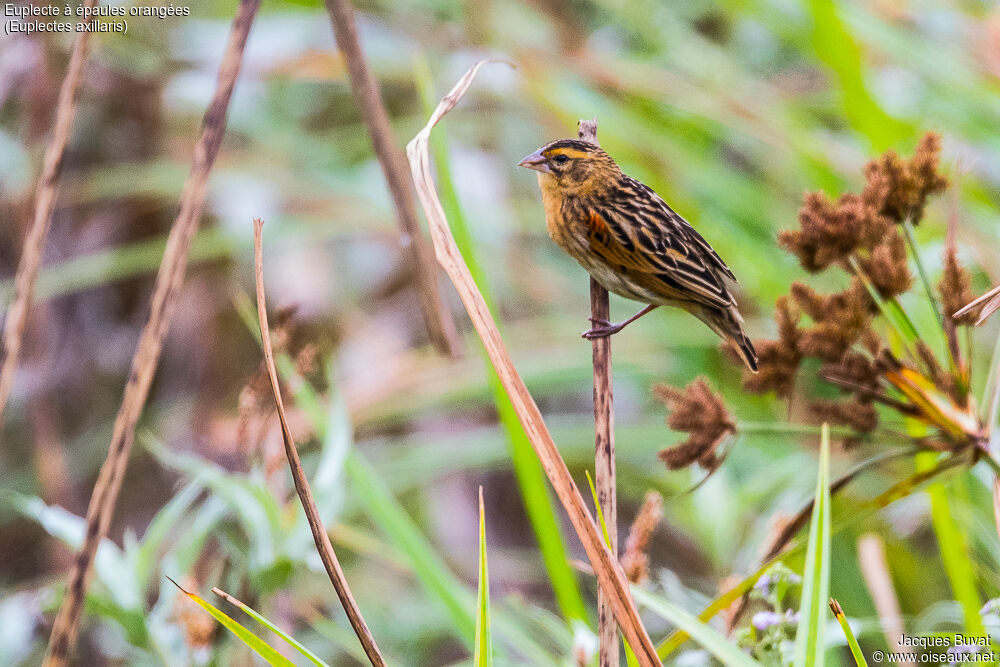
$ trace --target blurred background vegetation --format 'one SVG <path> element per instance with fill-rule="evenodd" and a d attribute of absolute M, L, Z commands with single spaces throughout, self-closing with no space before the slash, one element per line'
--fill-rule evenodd
<path fill-rule="evenodd" d="M 589 644 L 570 594 L 558 604 L 524 508 L 475 336 L 450 285 L 441 284 L 466 343 L 461 358 L 445 360 L 430 348 L 400 247 L 391 204 L 322 5 L 306 1 L 265 3 L 254 26 L 187 278 L 88 604 L 80 664 L 249 664 L 248 649 L 223 634 L 202 636 L 163 574 L 204 591 L 216 584 L 252 604 L 334 664 L 354 664 L 359 651 L 323 573 L 288 477 L 277 426 L 261 383 L 258 332 L 245 324 L 252 285 L 252 217 L 263 217 L 270 304 L 288 309 L 281 332 L 297 438 L 350 582 L 375 636 L 394 664 L 446 664 L 468 660 L 477 572 L 477 486 L 484 485 L 498 655 L 506 663 L 572 663 Z M 908 155 L 925 129 L 943 135 L 942 164 L 953 188 L 933 202 L 916 235 L 923 261 L 934 277 L 940 272 L 946 220 L 957 215 L 959 253 L 978 293 L 1000 279 L 997 214 L 1000 203 L 1000 13 L 991 2 L 740 0 L 721 3 L 602 0 L 366 0 L 355 4 L 362 41 L 402 146 L 423 125 L 429 107 L 476 58 L 494 54 L 517 65 L 485 68 L 471 93 L 440 127 L 439 177 L 452 179 L 457 197 L 448 213 L 462 215 L 506 341 L 579 484 L 592 464 L 591 349 L 578 335 L 588 325 L 588 277 L 547 239 L 534 175 L 514 164 L 547 140 L 574 134 L 577 118 L 598 117 L 601 143 L 629 173 L 650 185 L 698 228 L 739 276 L 751 337 L 774 336 L 773 301 L 804 273 L 774 242 L 778 230 L 793 227 L 804 190 L 860 190 L 864 163 L 889 147 Z M 102 461 L 159 260 L 236 3 L 204 0 L 185 18 L 131 19 L 128 34 L 95 37 L 20 367 L 0 446 L 0 664 L 34 664 L 41 655 L 96 473 Z M 708 375 L 742 423 L 785 421 L 786 403 L 743 393 L 738 369 L 718 350 L 715 336 L 683 312 L 660 309 L 614 339 L 620 530 L 625 531 L 648 489 L 664 493 L 664 516 L 651 542 L 651 588 L 694 612 L 719 593 L 722 579 L 754 571 L 779 517 L 795 513 L 813 493 L 817 437 L 749 428 L 734 441 L 724 466 L 692 492 L 704 473 L 666 472 L 655 454 L 675 440 L 649 387 Z M 942 561 L 927 494 L 915 493 L 834 536 L 831 592 L 861 624 L 860 643 L 869 649 L 885 646 L 856 557 L 858 535 L 873 531 L 883 538 L 908 631 L 962 630 L 963 612 Z M 0 296 L 8 299 L 69 44 L 62 34 L 0 37 Z M 954 474 L 945 488 L 976 596 L 983 602 L 1000 594 L 1000 555 L 987 470 Z M 914 471 L 910 460 L 863 478 L 839 503 L 870 497 Z M 973 368 L 987 369 L 997 318 L 975 332 Z M 591 629 L 595 623 L 592 579 L 577 573 Z M 695 646 L 670 658 L 678 664 L 709 664 Z M 863 455 L 834 450 L 833 469 L 843 472 Z M 631 314 L 633 305 L 612 296 L 614 319 Z M 575 536 L 565 530 L 570 558 L 584 558 Z M 654 641 L 670 628 L 650 617 Z M 972 377 L 978 395 L 987 377 Z"/>

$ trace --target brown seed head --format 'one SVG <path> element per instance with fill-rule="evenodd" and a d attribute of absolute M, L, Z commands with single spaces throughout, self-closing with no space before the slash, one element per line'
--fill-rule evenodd
<path fill-rule="evenodd" d="M 645 496 L 644 502 L 632 524 L 626 542 L 625 550 L 621 558 L 621 564 L 629 581 L 636 583 L 641 583 L 647 579 L 649 574 L 649 559 L 647 551 L 650 538 L 662 516 L 662 496 L 654 491 L 648 491 Z"/>
<path fill-rule="evenodd" d="M 909 290 L 913 280 L 910 272 L 905 241 L 903 236 L 896 227 L 889 227 L 871 248 L 867 256 L 859 258 L 858 262 L 862 270 L 883 299 L 889 300 Z M 877 306 L 871 301 L 872 310 Z"/>
<path fill-rule="evenodd" d="M 774 318 L 778 328 L 778 339 L 754 341 L 759 357 L 759 373 L 745 376 L 744 387 L 748 392 L 759 394 L 774 390 L 779 397 L 787 398 L 791 393 L 802 356 L 799 349 L 800 338 L 802 333 L 798 326 L 801 316 L 800 311 L 785 295 L 777 299 Z"/>
<path fill-rule="evenodd" d="M 875 392 L 880 388 L 882 376 L 877 368 L 873 359 L 862 353 L 849 350 L 838 362 L 824 364 L 820 372 L 823 377 L 832 376 L 850 383 L 870 392 Z"/>
<path fill-rule="evenodd" d="M 792 283 L 791 295 L 795 302 L 813 321 L 814 325 L 802 331 L 799 348 L 803 356 L 813 357 L 829 363 L 837 363 L 852 346 L 861 339 L 863 332 L 868 328 L 871 318 L 864 289 L 857 281 L 852 281 L 851 286 L 841 292 L 830 295 L 821 295 L 802 283 Z"/>
<path fill-rule="evenodd" d="M 867 433 L 873 431 L 878 424 L 878 416 L 876 410 L 870 403 L 857 399 L 848 401 L 820 400 L 808 402 L 808 409 L 812 419 L 818 422 L 828 422 L 847 426 L 860 433 Z"/>
<path fill-rule="evenodd" d="M 851 194 L 842 195 L 835 203 L 823 192 L 808 192 L 804 197 L 804 201 L 799 213 L 799 229 L 779 232 L 779 245 L 798 257 L 802 267 L 811 272 L 817 272 L 846 257 L 855 251 L 865 236 L 865 227 L 867 220 L 867 209 L 859 196 Z"/>
<path fill-rule="evenodd" d="M 941 143 L 939 134 L 929 132 L 924 135 L 918 144 L 913 158 L 907 161 L 891 150 L 867 165 L 865 172 L 871 188 L 883 193 L 880 213 L 893 221 L 900 223 L 909 218 L 913 224 L 918 224 L 922 218 L 928 197 L 945 189 L 948 183 L 946 178 L 938 172 L 938 166 Z"/>
<path fill-rule="evenodd" d="M 709 471 L 713 471 L 721 463 L 715 453 L 723 439 L 736 430 L 735 423 L 718 394 L 714 393 L 704 377 L 698 377 L 682 390 L 665 385 L 654 385 L 654 394 L 666 405 L 670 412 L 667 422 L 671 429 L 689 433 L 688 438 L 676 446 L 662 450 L 659 456 L 669 469 L 676 470 L 689 466 L 696 462 Z"/>
<path fill-rule="evenodd" d="M 938 285 L 938 290 L 941 297 L 943 311 L 946 317 L 951 317 L 956 325 L 972 326 L 977 322 L 980 309 L 976 307 L 956 318 L 952 315 L 970 302 L 974 300 L 975 296 L 971 288 L 971 281 L 968 271 L 960 265 L 954 246 L 950 246 L 945 250 L 944 263 L 944 269 Z"/>

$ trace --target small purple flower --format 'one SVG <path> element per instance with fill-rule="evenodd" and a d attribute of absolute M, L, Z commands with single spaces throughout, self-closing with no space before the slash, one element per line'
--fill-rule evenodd
<path fill-rule="evenodd" d="M 772 577 L 768 574 L 764 574 L 759 578 L 754 587 L 761 594 L 766 596 L 770 591 L 772 583 Z"/>
<path fill-rule="evenodd" d="M 797 625 L 799 618 L 799 612 L 792 609 L 787 609 L 784 618 L 785 622 L 791 625 Z"/>
<path fill-rule="evenodd" d="M 752 622 L 753 625 L 758 631 L 763 632 L 772 627 L 781 623 L 785 620 L 783 616 L 777 613 L 770 611 L 760 611 L 753 615 Z"/>
<path fill-rule="evenodd" d="M 1000 615 L 1000 598 L 995 598 L 986 602 L 986 603 L 979 612 L 982 616 L 993 614 L 994 615 Z"/>

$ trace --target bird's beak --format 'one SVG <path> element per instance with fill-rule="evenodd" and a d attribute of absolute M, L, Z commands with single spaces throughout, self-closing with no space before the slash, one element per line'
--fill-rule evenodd
<path fill-rule="evenodd" d="M 518 165 L 544 173 L 551 173 L 551 169 L 546 158 L 542 155 L 542 151 L 541 149 L 527 156 L 518 163 Z"/>

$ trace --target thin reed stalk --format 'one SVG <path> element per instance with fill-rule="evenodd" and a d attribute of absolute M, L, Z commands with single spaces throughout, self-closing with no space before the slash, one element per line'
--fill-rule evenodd
<path fill-rule="evenodd" d="M 401 245 L 409 254 L 415 270 L 423 316 L 431 341 L 440 352 L 449 355 L 455 354 L 459 346 L 456 326 L 441 297 L 433 256 L 421 233 L 412 191 L 407 175 L 406 159 L 395 140 L 376 80 L 366 62 L 359 40 L 352 7 L 348 0 L 327 0 L 326 4 L 332 23 L 337 45 L 346 65 L 350 81 L 393 201 L 401 236 Z"/>
<path fill-rule="evenodd" d="M 384 667 L 385 663 L 376 643 L 362 616 L 333 548 L 328 532 L 324 527 L 306 475 L 303 469 L 292 434 L 288 425 L 282 400 L 271 341 L 267 316 L 262 263 L 262 220 L 254 219 L 255 281 L 258 313 L 265 363 L 280 423 L 285 452 L 298 496 L 302 505 L 320 557 L 350 622 L 371 664 L 377 667 Z"/>
<path fill-rule="evenodd" d="M 5 408 L 13 383 L 19 360 L 25 328 L 54 208 L 65 149 L 71 135 L 81 72 L 86 61 L 91 32 L 79 32 L 76 36 L 66 74 L 62 82 L 57 103 L 53 133 L 44 155 L 42 173 L 36 191 L 34 215 L 26 236 L 15 277 L 14 296 L 4 324 L 2 348 L 0 352 L 0 425 L 2 425 Z M 85 7 L 90 8 L 97 6 L 97 0 L 87 0 Z"/>
<path fill-rule="evenodd" d="M 607 535 L 611 552 L 618 557 L 616 478 L 611 340 L 609 336 L 592 339 L 593 391 L 595 430 L 595 484 L 597 496 L 606 525 Z M 612 610 L 606 595 L 598 591 L 598 616 L 599 662 L 601 667 L 618 667 L 620 660 L 617 629 Z M 591 276 L 590 281 L 591 319 L 595 326 L 610 319 L 609 293 L 603 286 Z M 598 145 L 596 119 L 578 121 L 578 137 L 582 140 Z"/>
<path fill-rule="evenodd" d="M 455 106 L 467 90 L 480 67 L 490 61 L 484 60 L 475 64 L 442 100 L 425 126 L 406 147 L 418 196 L 430 225 L 436 256 L 456 288 L 505 390 L 510 398 L 528 437 L 593 566 L 600 590 L 606 594 L 618 624 L 641 664 L 648 667 L 661 665 L 648 634 L 643 626 L 623 571 L 598 531 L 594 519 L 557 448 L 536 404 L 517 371 L 501 338 L 495 322 L 455 242 L 433 183 L 429 157 L 429 138 L 431 130 L 443 116 Z"/>
<path fill-rule="evenodd" d="M 858 560 L 863 577 L 876 610 L 886 643 L 890 648 L 899 646 L 904 632 L 903 619 L 901 609 L 889 569 L 883 540 L 877 535 L 870 533 L 860 536 L 857 544 Z M 913 667 L 914 663 L 910 660 L 903 660 L 897 664 Z"/>
<path fill-rule="evenodd" d="M 138 421 L 145 404 L 186 273 L 188 248 L 197 228 L 204 206 L 208 178 L 224 137 L 227 111 L 240 70 L 245 46 L 260 0 L 241 0 L 232 24 L 213 97 L 204 116 L 202 131 L 195 148 L 193 162 L 182 192 L 177 215 L 173 223 L 154 286 L 150 313 L 141 333 L 113 431 L 107 457 L 100 470 L 88 508 L 85 538 L 71 571 L 65 597 L 55 619 L 45 662 L 46 667 L 56 667 L 66 664 L 76 639 L 97 548 L 107 534 L 124 476 Z"/>

